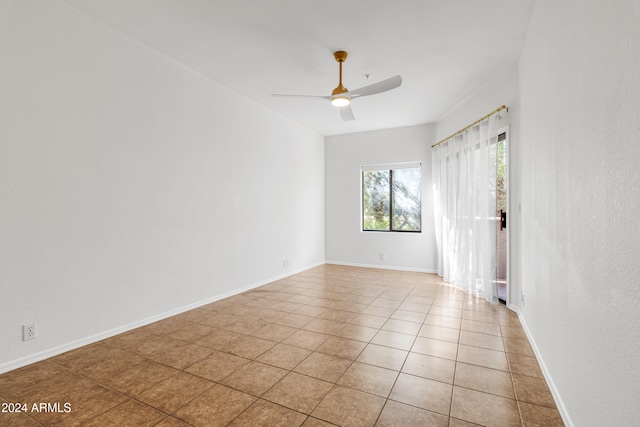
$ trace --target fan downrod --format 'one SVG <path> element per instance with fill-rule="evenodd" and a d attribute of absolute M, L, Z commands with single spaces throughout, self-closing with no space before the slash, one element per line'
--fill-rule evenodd
<path fill-rule="evenodd" d="M 335 59 L 339 64 L 339 84 L 332 92 L 332 96 L 338 95 L 342 93 L 348 92 L 347 88 L 343 86 L 342 81 L 342 68 L 343 62 L 345 62 L 347 58 L 348 54 L 346 51 L 337 51 L 333 53 Z M 346 99 L 348 104 L 348 98 L 346 98 Z"/>

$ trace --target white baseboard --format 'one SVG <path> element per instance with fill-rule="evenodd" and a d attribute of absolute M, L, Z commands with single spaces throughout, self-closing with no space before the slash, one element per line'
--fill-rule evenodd
<path fill-rule="evenodd" d="M 247 291 L 321 265 L 326 263 L 320 262 L 273 277 L 241 288 L 184 306 L 175 309 L 115 328 L 58 346 L 35 353 L 19 359 L 0 364 L 0 374 L 55 356 L 129 331 L 185 312 Z"/>
<path fill-rule="evenodd" d="M 544 377 L 549 387 L 551 393 L 555 401 L 558 410 L 564 422 L 567 427 L 573 427 L 574 425 L 565 406 L 560 394 L 547 367 L 534 339 L 527 325 L 523 315 L 519 308 L 509 304 L 507 307 L 518 315 L 520 322 L 531 345 Z"/>
<path fill-rule="evenodd" d="M 374 264 L 366 264 L 345 262 L 335 261 L 328 261 L 324 262 L 327 264 L 349 266 L 366 268 L 383 269 L 401 271 L 417 272 L 437 274 L 437 270 L 421 269 L 417 268 L 405 267 L 393 266 Z"/>

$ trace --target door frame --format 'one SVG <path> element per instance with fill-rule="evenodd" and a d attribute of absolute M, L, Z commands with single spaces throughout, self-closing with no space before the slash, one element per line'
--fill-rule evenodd
<path fill-rule="evenodd" d="M 498 137 L 503 133 L 505 133 L 505 177 L 506 183 L 505 187 L 506 195 L 507 217 L 506 238 L 506 288 L 506 305 L 507 307 L 511 306 L 511 283 L 510 252 L 511 254 L 510 245 L 510 229 L 512 225 L 512 212 L 513 210 L 510 203 L 510 197 L 511 193 L 510 184 L 511 180 L 510 173 L 510 146 L 511 142 L 510 125 L 506 123 L 506 125 L 498 129 L 497 136 Z M 496 269 L 497 267 L 497 261 L 496 263 Z"/>

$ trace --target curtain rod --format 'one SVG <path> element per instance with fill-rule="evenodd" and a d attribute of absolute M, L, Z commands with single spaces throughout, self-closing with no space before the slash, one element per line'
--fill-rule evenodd
<path fill-rule="evenodd" d="M 460 134 L 470 128 L 481 122 L 492 115 L 500 111 L 506 109 L 508 113 L 508 111 L 510 110 L 504 104 L 493 111 L 489 113 L 465 127 L 459 130 L 453 134 L 431 146 L 433 148 L 439 145 Z"/>

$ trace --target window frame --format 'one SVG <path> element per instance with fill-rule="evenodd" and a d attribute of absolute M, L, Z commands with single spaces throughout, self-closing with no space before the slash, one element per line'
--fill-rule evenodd
<path fill-rule="evenodd" d="M 361 166 L 360 171 L 361 207 L 360 211 L 361 229 L 362 232 L 398 233 L 422 233 L 422 162 L 410 162 L 408 163 L 402 163 L 375 165 L 371 165 Z M 417 230 L 402 230 L 393 228 L 394 197 L 393 184 L 393 171 L 402 169 L 419 169 L 420 175 L 420 186 L 418 194 L 420 198 L 420 228 Z M 365 229 L 365 220 L 364 216 L 365 210 L 365 196 L 364 173 L 373 171 L 389 171 L 389 229 Z"/>

